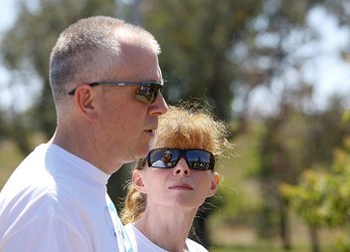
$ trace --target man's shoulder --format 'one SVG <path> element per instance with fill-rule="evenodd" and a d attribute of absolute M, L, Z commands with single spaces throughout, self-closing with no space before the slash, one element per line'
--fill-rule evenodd
<path fill-rule="evenodd" d="M 13 172 L 1 191 L 0 196 L 0 205 L 4 199 L 9 199 L 16 198 L 17 201 L 24 201 L 27 199 L 35 200 L 33 199 L 44 197 L 44 198 L 51 197 L 54 193 L 56 189 L 55 182 L 50 173 L 46 170 L 45 155 L 45 151 L 42 146 L 39 146 L 23 160 L 19 166 Z"/>
<path fill-rule="evenodd" d="M 10 219 L 11 216 L 18 218 L 28 216 L 44 216 L 45 214 L 49 215 L 54 213 L 56 214 L 59 209 L 57 206 L 63 203 L 58 200 L 59 195 L 54 185 L 41 183 L 42 184 L 35 184 L 28 181 L 23 184 L 19 184 L 17 188 L 12 184 L 17 181 L 9 182 L 5 188 L 1 191 L 0 198 L 0 218 L 7 215 Z"/>
<path fill-rule="evenodd" d="M 62 198 L 68 198 L 57 181 L 55 177 L 47 166 L 51 162 L 47 162 L 48 144 L 41 144 L 33 152 L 29 154 L 15 170 L 2 189 L 0 193 L 0 216 L 20 216 L 37 215 L 45 215 L 45 213 L 51 214 L 53 210 L 57 213 L 60 209 L 58 206 L 63 204 Z"/>

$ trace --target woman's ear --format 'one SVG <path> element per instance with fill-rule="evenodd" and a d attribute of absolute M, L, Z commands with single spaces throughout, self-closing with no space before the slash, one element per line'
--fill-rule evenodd
<path fill-rule="evenodd" d="M 218 173 L 216 172 L 214 172 L 214 175 L 211 181 L 211 186 L 207 194 L 207 197 L 211 197 L 212 196 L 216 193 L 218 185 L 219 185 L 219 179 L 220 177 Z"/>
<path fill-rule="evenodd" d="M 134 188 L 138 191 L 143 193 L 147 193 L 146 187 L 145 186 L 143 182 L 142 171 L 142 170 L 135 169 L 133 172 L 132 176 L 132 180 Z"/>

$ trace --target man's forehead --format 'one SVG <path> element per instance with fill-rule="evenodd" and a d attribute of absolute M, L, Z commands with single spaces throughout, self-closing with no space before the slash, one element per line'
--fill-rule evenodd
<path fill-rule="evenodd" d="M 120 44 L 120 49 L 119 54 L 122 59 L 136 58 L 140 57 L 140 55 L 147 57 L 147 56 L 150 57 L 158 58 L 158 56 L 151 48 L 144 46 L 141 44 L 129 43 L 125 42 Z"/>
<path fill-rule="evenodd" d="M 119 56 L 116 61 L 114 72 L 115 79 L 112 81 L 142 81 L 157 82 L 164 83 L 161 70 L 159 66 L 158 59 L 157 55 L 148 49 L 137 47 L 131 46 L 126 50 L 122 50 Z M 135 49 L 134 51 L 131 49 Z"/>

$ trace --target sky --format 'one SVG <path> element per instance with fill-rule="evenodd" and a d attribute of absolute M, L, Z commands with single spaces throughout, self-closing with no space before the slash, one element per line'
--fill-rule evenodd
<path fill-rule="evenodd" d="M 16 16 L 16 0 L 0 0 L 0 38 L 2 37 L 4 32 L 8 30 L 14 23 Z M 13 96 L 11 92 L 7 88 L 10 84 L 10 80 L 11 80 L 10 76 L 6 70 L 3 66 L 1 62 L 0 63 L 0 107 L 8 107 L 10 103 L 11 104 L 12 104 L 12 100 L 11 100 Z M 21 105 L 21 106 L 25 107 L 26 105 L 25 104 Z"/>
<path fill-rule="evenodd" d="M 1 18 L 0 29 L 0 33 L 9 28 L 13 23 L 15 19 L 16 15 L 16 11 L 15 4 L 16 6 L 16 1 L 12 0 L 1 0 L 0 3 L 0 10 Z"/>
<path fill-rule="evenodd" d="M 314 105 L 321 108 L 326 106 L 329 97 L 336 93 L 341 94 L 348 94 L 350 98 L 350 65 L 342 62 L 340 53 L 340 49 L 350 48 L 350 35 L 348 30 L 344 28 L 340 29 L 337 26 L 336 19 L 328 14 L 321 8 L 313 10 L 308 17 L 307 21 L 312 28 L 317 32 L 322 39 L 318 44 L 309 45 L 310 48 L 305 48 L 304 52 L 317 52 L 317 56 L 313 61 L 309 62 L 303 70 L 303 74 L 311 83 L 315 83 L 314 100 Z M 11 79 L 9 75 L 2 65 L 0 65 L 0 106 L 5 107 L 13 103 L 14 92 L 17 100 L 20 97 L 17 109 L 25 108 L 30 102 L 31 98 L 28 92 L 38 92 L 38 87 L 34 88 L 33 91 L 27 89 L 18 90 L 17 87 L 15 91 L 9 88 Z M 268 113 L 275 105 L 272 101 L 270 105 L 265 105 L 267 100 L 271 102 L 278 91 L 278 87 L 272 87 L 272 89 L 261 88 L 254 91 L 251 98 L 251 105 L 253 110 L 261 110 Z M 16 4 L 19 2 L 15 0 L 0 0 L 0 36 L 13 25 L 17 15 Z"/>
<path fill-rule="evenodd" d="M 323 96 L 334 91 L 342 93 L 350 93 L 350 63 L 346 64 L 342 62 L 341 55 L 339 52 L 340 49 L 348 49 L 349 52 L 350 44 L 350 39 L 349 30 L 345 28 L 337 28 L 336 18 L 328 16 L 323 10 L 318 10 L 310 15 L 309 20 L 310 25 L 321 35 L 322 40 L 319 45 L 320 49 L 320 56 L 316 58 L 315 67 L 317 77 L 316 79 L 319 84 L 320 82 L 320 95 Z M 327 19 L 327 23 L 323 21 Z"/>

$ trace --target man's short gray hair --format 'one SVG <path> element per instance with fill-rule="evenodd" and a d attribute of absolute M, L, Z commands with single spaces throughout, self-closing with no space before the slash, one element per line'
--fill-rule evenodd
<path fill-rule="evenodd" d="M 121 43 L 131 43 L 143 47 L 148 48 L 156 54 L 160 54 L 160 48 L 158 43 L 150 33 L 139 27 L 126 23 L 122 20 L 110 17 L 99 16 L 82 19 L 70 26 L 61 33 L 51 53 L 50 62 L 50 82 L 56 106 L 59 105 L 62 99 L 71 89 L 75 88 L 76 83 L 83 82 L 106 81 L 112 80 L 115 64 L 121 51 L 120 47 Z"/>

